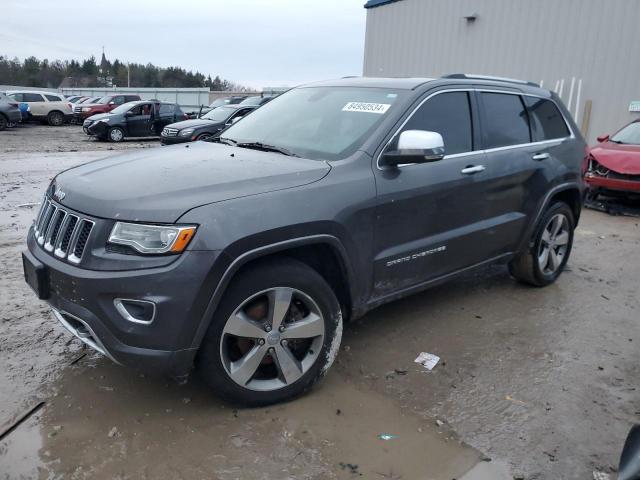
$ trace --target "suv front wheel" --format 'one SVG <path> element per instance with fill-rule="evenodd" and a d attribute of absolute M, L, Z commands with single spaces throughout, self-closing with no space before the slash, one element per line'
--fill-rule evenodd
<path fill-rule="evenodd" d="M 196 363 L 197 368 L 205 381 L 215 392 L 228 401 L 249 406 L 259 406 L 280 402 L 297 396 L 307 391 L 330 367 L 338 351 L 342 334 L 342 316 L 339 303 L 332 289 L 317 272 L 301 262 L 291 259 L 284 258 L 266 261 L 243 270 L 230 284 L 217 310 L 201 347 Z"/>
<path fill-rule="evenodd" d="M 529 248 L 510 262 L 509 267 L 511 275 L 521 282 L 540 287 L 553 283 L 563 271 L 571 252 L 574 234 L 575 224 L 574 216 L 570 207 L 565 202 L 556 202 L 545 213 L 534 234 Z"/>

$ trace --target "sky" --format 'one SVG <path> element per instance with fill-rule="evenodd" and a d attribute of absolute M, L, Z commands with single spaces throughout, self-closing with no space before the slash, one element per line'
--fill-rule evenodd
<path fill-rule="evenodd" d="M 222 77 L 249 87 L 290 86 L 311 81 L 362 74 L 366 13 L 363 0 L 111 0 L 104 2 L 81 0 L 2 0 L 3 17 L 0 32 L 0 55 L 22 59 L 29 56 L 62 60 L 81 59 L 93 55 L 99 61 L 103 45 L 108 59 L 140 63 L 152 63 L 162 67 L 176 66 Z"/>

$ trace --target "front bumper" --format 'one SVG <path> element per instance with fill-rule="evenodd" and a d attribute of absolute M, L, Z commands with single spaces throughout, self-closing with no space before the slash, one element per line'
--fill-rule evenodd
<path fill-rule="evenodd" d="M 193 141 L 192 136 L 181 136 L 169 137 L 161 136 L 160 139 L 162 144 L 165 145 L 171 145 L 191 142 Z"/>
<path fill-rule="evenodd" d="M 604 177 L 588 173 L 585 176 L 585 181 L 592 190 L 607 190 L 621 192 L 627 192 L 640 193 L 640 181 L 636 180 L 628 180 Z"/>
<path fill-rule="evenodd" d="M 91 136 L 106 137 L 109 127 L 108 123 L 104 122 L 99 122 L 87 123 L 90 121 L 86 120 L 83 124 L 83 130 L 86 134 Z"/>
<path fill-rule="evenodd" d="M 211 272 L 218 253 L 210 251 L 186 251 L 167 266 L 137 270 L 115 271 L 88 270 L 58 259 L 47 252 L 36 242 L 31 228 L 28 239 L 28 251 L 24 255 L 46 265 L 49 296 L 44 300 L 53 308 L 55 317 L 68 330 L 85 343 L 120 364 L 146 371 L 164 373 L 175 378 L 185 378 L 191 370 L 197 347 L 194 343 L 195 334 L 203 319 L 205 309 L 215 287 L 215 281 Z M 115 298 L 140 300 L 154 303 L 156 312 L 152 322 L 148 324 L 135 323 L 127 319 L 119 312 L 114 303 Z"/>

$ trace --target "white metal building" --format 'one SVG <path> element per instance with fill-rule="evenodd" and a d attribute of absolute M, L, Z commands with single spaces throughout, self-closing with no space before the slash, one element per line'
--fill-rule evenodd
<path fill-rule="evenodd" d="M 364 76 L 417 76 L 432 77 L 452 73 L 467 73 L 517 78 L 535 82 L 558 93 L 570 110 L 591 144 L 599 134 L 610 133 L 640 115 L 640 0 L 369 0 L 365 7 L 367 11 L 364 69 Z"/>

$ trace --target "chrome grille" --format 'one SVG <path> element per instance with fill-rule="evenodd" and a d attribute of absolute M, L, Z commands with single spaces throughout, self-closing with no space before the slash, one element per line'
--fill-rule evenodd
<path fill-rule="evenodd" d="M 81 113 L 82 109 L 82 107 L 80 106 L 75 106 L 73 110 L 73 113 Z"/>
<path fill-rule="evenodd" d="M 166 127 L 162 130 L 162 136 L 169 137 L 174 137 L 178 135 L 179 129 Z"/>
<path fill-rule="evenodd" d="M 34 223 L 34 234 L 38 244 L 42 246 L 48 252 L 52 253 L 57 257 L 65 259 L 72 263 L 80 263 L 94 225 L 93 221 L 79 216 L 45 198 Z"/>

